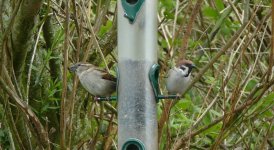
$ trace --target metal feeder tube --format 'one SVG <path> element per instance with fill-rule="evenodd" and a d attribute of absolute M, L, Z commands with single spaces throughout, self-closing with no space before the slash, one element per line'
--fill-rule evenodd
<path fill-rule="evenodd" d="M 149 71 L 153 64 L 157 64 L 157 0 L 118 0 L 118 66 L 119 70 L 118 101 L 118 149 L 120 150 L 129 144 L 133 144 L 129 141 L 137 141 L 137 147 L 140 145 L 138 149 L 154 150 L 158 150 L 158 129 L 157 122 L 156 101 L 153 89 L 149 79 Z"/>

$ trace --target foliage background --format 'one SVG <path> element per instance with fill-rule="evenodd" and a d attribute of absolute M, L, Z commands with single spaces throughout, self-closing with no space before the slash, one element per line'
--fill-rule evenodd
<path fill-rule="evenodd" d="M 115 0 L 72 0 L 68 1 L 56 0 L 0 0 L 0 7 L 0 62 L 0 149 L 117 149 L 117 112 L 115 102 L 108 102 L 98 103 L 81 87 L 77 78 L 68 72 L 68 66 L 79 61 L 90 62 L 105 69 L 100 52 L 104 54 L 109 67 L 114 71 L 117 55 L 117 24 L 116 20 L 117 10 Z M 159 128 L 159 149 L 269 149 L 274 148 L 274 129 L 273 124 L 274 114 L 273 63 L 274 59 L 271 17 L 274 17 L 271 11 L 273 2 L 269 0 L 166 0 L 159 0 L 158 7 L 158 27 L 159 63 L 162 67 L 160 80 L 164 86 L 164 77 L 169 69 L 179 58 L 186 58 L 192 60 L 199 67 L 193 74 L 193 81 L 183 98 L 177 102 L 162 101 L 158 104 Z M 166 92 L 163 85 L 162 91 Z"/>

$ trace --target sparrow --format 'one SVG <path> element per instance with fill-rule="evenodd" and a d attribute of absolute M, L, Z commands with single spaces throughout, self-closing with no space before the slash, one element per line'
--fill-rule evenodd
<path fill-rule="evenodd" d="M 80 82 L 85 89 L 91 94 L 96 97 L 109 96 L 116 90 L 116 79 L 115 77 L 104 70 L 102 70 L 92 64 L 84 63 L 76 63 L 69 68 L 70 72 L 75 72 L 76 74 L 79 78 Z"/>
<path fill-rule="evenodd" d="M 166 86 L 168 93 L 168 94 L 172 94 L 181 95 L 186 89 L 191 80 L 191 72 L 193 68 L 196 68 L 192 61 L 188 60 L 180 60 L 175 67 L 169 70 L 168 72 L 168 76 L 166 80 Z"/>

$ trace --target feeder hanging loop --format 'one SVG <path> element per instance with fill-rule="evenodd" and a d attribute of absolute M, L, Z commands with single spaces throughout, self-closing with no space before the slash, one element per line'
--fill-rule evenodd
<path fill-rule="evenodd" d="M 151 68 L 150 67 L 149 75 L 149 79 L 151 83 L 155 97 L 157 103 L 158 103 L 160 99 L 173 99 L 177 100 L 181 98 L 180 97 L 176 95 L 162 95 L 160 89 L 159 82 L 159 78 L 160 66 L 157 64 L 153 64 Z"/>

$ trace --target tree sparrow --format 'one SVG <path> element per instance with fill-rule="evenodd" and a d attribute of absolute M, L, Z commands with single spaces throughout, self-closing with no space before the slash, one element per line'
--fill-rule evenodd
<path fill-rule="evenodd" d="M 192 61 L 188 60 L 180 60 L 175 67 L 169 70 L 168 75 L 166 82 L 166 87 L 169 94 L 172 94 L 181 95 L 186 89 L 191 80 L 190 77 L 192 69 L 196 67 L 195 66 Z"/>
<path fill-rule="evenodd" d="M 81 83 L 84 88 L 91 94 L 96 97 L 99 96 L 110 96 L 116 89 L 116 78 L 112 75 L 105 71 L 100 69 L 97 67 L 91 64 L 85 63 L 77 63 L 73 65 L 68 69 L 72 72 L 76 72 L 77 76 L 78 76 Z"/>

